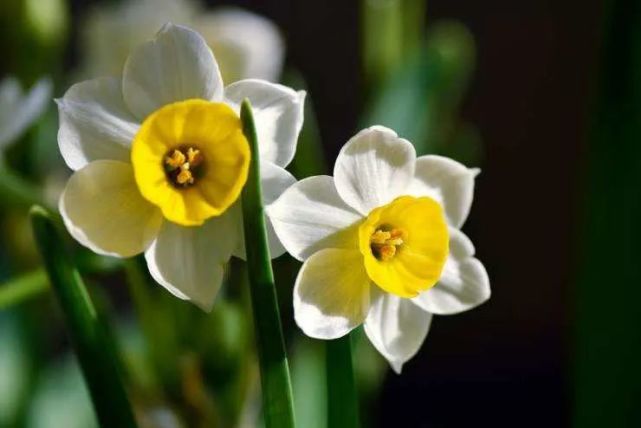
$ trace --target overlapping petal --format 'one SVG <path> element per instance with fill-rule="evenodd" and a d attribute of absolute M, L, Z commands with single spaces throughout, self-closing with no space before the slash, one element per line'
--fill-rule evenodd
<path fill-rule="evenodd" d="M 358 243 L 358 237 L 356 229 L 350 232 L 351 227 L 361 220 L 362 216 L 350 207 L 341 199 L 336 190 L 333 178 L 328 176 L 316 176 L 301 180 L 285 191 L 281 197 L 267 208 L 268 215 L 278 236 L 292 256 L 302 261 L 310 256 L 315 252 L 324 248 L 355 248 Z"/>
<path fill-rule="evenodd" d="M 408 192 L 416 196 L 431 196 L 443 205 L 449 224 L 457 228 L 461 227 L 467 218 L 472 204 L 474 188 L 474 179 L 480 170 L 474 168 L 470 169 L 458 162 L 445 157 L 433 155 L 420 156 L 416 162 L 415 174 Z"/>
<path fill-rule="evenodd" d="M 0 148 L 18 139 L 29 126 L 40 116 L 41 116 L 50 100 L 52 89 L 52 82 L 47 78 L 40 79 L 30 90 L 27 95 L 23 98 L 19 83 L 15 78 L 7 78 L 0 83 Z"/>
<path fill-rule="evenodd" d="M 129 257 L 143 252 L 155 237 L 162 221 L 162 216 L 157 208 L 142 198 L 134 180 L 131 164 L 110 160 L 99 160 L 91 163 L 75 173 L 69 180 L 60 199 L 59 208 L 67 228 L 73 237 L 82 244 L 99 254 Z"/>
<path fill-rule="evenodd" d="M 370 284 L 362 264 L 362 257 L 357 250 L 331 249 L 325 249 L 315 253 L 305 261 L 298 275 L 294 289 L 294 309 L 296 322 L 307 336 L 322 339 L 334 339 L 343 336 L 359 325 L 365 320 L 370 304 Z"/>
<path fill-rule="evenodd" d="M 131 143 L 139 127 L 138 122 L 129 111 L 123 100 L 120 79 L 106 77 L 82 82 L 72 86 L 61 99 L 57 100 L 60 124 L 58 134 L 58 142 L 61 154 L 69 167 L 74 170 L 78 170 L 92 161 L 102 159 L 108 159 L 128 162 Z"/>
<path fill-rule="evenodd" d="M 365 216 L 373 209 L 389 203 L 395 198 L 404 194 L 412 180 L 414 173 L 416 155 L 414 147 L 406 140 L 398 137 L 394 131 L 381 126 L 374 126 L 360 132 L 346 143 L 337 157 L 334 172 L 335 185 L 340 195 L 345 202 Z"/>
<path fill-rule="evenodd" d="M 261 158 L 268 160 L 279 166 L 286 167 L 294 157 L 298 137 L 303 124 L 305 91 L 297 92 L 285 86 L 271 83 L 261 80 L 249 79 L 236 82 L 225 88 L 225 98 L 239 110 L 240 103 L 246 98 L 251 102 L 258 136 Z"/>
<path fill-rule="evenodd" d="M 193 30 L 178 25 L 166 24 L 158 33 L 154 39 L 142 45 L 129 56 L 125 65 L 123 75 L 123 93 L 126 104 L 139 120 L 143 121 L 146 116 L 164 105 L 183 100 L 196 98 L 219 102 L 223 95 L 223 85 L 217 63 L 211 50 L 201 36 Z"/>
<path fill-rule="evenodd" d="M 288 188 L 296 182 L 295 178 L 286 170 L 270 162 L 261 159 L 261 168 L 260 168 L 263 203 L 266 206 L 273 202 Z M 267 216 L 266 221 L 266 229 L 271 258 L 275 258 L 285 253 L 286 249 L 281 242 L 274 229 L 271 219 Z M 242 259 L 246 259 L 244 236 L 244 231 L 240 203 L 237 203 L 234 209 L 236 217 L 238 217 L 237 223 L 239 238 L 238 244 L 233 255 Z"/>
<path fill-rule="evenodd" d="M 412 300 L 424 310 L 437 314 L 453 314 L 468 310 L 481 304 L 490 298 L 491 293 L 488 274 L 480 261 L 474 257 L 474 247 L 469 239 L 460 231 L 450 228 L 450 254 L 444 268 L 442 276 L 436 286 L 422 293 Z"/>
<path fill-rule="evenodd" d="M 223 281 L 224 267 L 231 255 L 233 249 L 236 244 L 236 235 L 228 232 L 234 229 L 234 218 L 227 213 L 221 216 L 210 219 L 201 226 L 195 227 L 184 227 L 165 221 L 156 239 L 146 252 L 145 256 L 150 273 L 155 280 L 178 298 L 190 301 L 206 311 L 210 311 Z"/>
<path fill-rule="evenodd" d="M 432 314 L 422 309 L 407 299 L 386 293 L 377 292 L 373 297 L 369 313 L 365 321 L 364 328 L 368 337 L 377 350 L 388 360 L 394 371 L 400 374 L 403 364 L 417 353 L 426 337 L 432 320 Z"/>

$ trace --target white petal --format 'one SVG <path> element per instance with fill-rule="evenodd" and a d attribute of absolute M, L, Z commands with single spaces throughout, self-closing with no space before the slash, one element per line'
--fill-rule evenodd
<path fill-rule="evenodd" d="M 216 54 L 226 81 L 234 81 L 250 78 L 257 78 L 272 81 L 278 81 L 284 58 L 284 42 L 278 28 L 269 20 L 263 17 L 237 8 L 227 7 L 218 9 L 214 12 L 206 13 L 196 18 L 195 27 L 204 38 Z"/>
<path fill-rule="evenodd" d="M 416 169 L 409 193 L 416 196 L 430 196 L 443 205 L 449 224 L 457 228 L 461 228 L 469 213 L 473 199 L 474 187 L 474 180 L 479 171 L 475 168 L 469 169 L 460 163 L 448 158 L 434 155 L 420 156 L 416 162 Z"/>
<path fill-rule="evenodd" d="M 48 104 L 51 100 L 52 86 L 51 81 L 47 78 L 40 79 L 31 89 L 25 97 L 21 99 L 21 93 L 19 85 L 16 80 L 12 78 L 8 78 L 3 81 L 0 90 L 0 147 L 17 140 L 30 125 L 43 114 Z"/>
<path fill-rule="evenodd" d="M 199 34 L 183 26 L 166 24 L 158 33 L 154 39 L 140 46 L 128 58 L 124 68 L 123 79 L 123 93 L 125 101 L 133 113 L 142 121 L 150 113 L 167 104 L 183 100 L 197 98 L 215 101 L 222 99 L 223 85 L 217 63 L 210 48 Z"/>
<path fill-rule="evenodd" d="M 150 273 L 155 280 L 178 298 L 190 301 L 205 311 L 210 311 L 223 281 L 224 267 L 231 256 L 232 248 L 236 245 L 237 235 L 233 224 L 234 219 L 227 213 L 219 217 L 212 218 L 200 227 L 184 227 L 165 221 L 156 239 L 146 252 L 145 256 Z"/>
<path fill-rule="evenodd" d="M 129 162 L 130 154 L 130 145 L 139 127 L 137 121 L 127 108 L 122 97 L 121 84 L 120 79 L 106 77 L 82 82 L 74 85 L 68 90 L 62 98 L 57 100 L 60 125 L 58 133 L 58 142 L 61 153 L 68 166 L 74 170 L 80 169 L 92 161 L 102 159 L 109 159 Z"/>
<path fill-rule="evenodd" d="M 276 199 L 288 188 L 296 182 L 295 178 L 286 170 L 267 161 L 261 158 L 261 169 L 260 167 L 263 202 L 265 206 L 271 203 Z M 273 259 L 278 257 L 287 251 L 276 234 L 271 219 L 266 215 L 266 229 L 271 258 Z M 238 212 L 234 214 L 238 217 L 237 224 L 239 228 L 239 241 L 233 255 L 245 260 L 246 258 L 243 223 L 240 202 L 233 207 Z"/>
<path fill-rule="evenodd" d="M 267 213 L 275 229 L 276 233 L 287 250 L 292 256 L 302 261 L 323 248 L 346 248 L 344 231 L 361 220 L 362 216 L 351 208 L 341 199 L 336 190 L 333 178 L 328 176 L 316 176 L 304 179 L 287 189 L 280 198 L 267 207 Z M 357 236 L 350 246 L 354 248 L 358 245 Z"/>
<path fill-rule="evenodd" d="M 381 126 L 375 126 L 361 131 L 347 142 L 340 152 L 335 163 L 334 174 L 336 188 L 344 201 L 364 215 L 368 214 L 372 209 L 387 204 L 397 197 L 404 194 L 413 177 L 416 156 L 414 147 L 406 140 L 398 137 L 394 131 Z"/>
<path fill-rule="evenodd" d="M 362 256 L 358 250 L 330 249 L 324 249 L 314 254 L 303 264 L 297 278 L 294 289 L 294 313 L 296 322 L 306 335 L 314 338 L 325 339 L 335 339 L 343 336 L 363 322 L 369 309 L 370 300 L 369 296 L 370 290 L 369 280 L 364 268 Z"/>
<path fill-rule="evenodd" d="M 418 305 L 424 309 L 433 313 L 442 315 L 453 314 L 468 310 L 481 304 L 490 298 L 491 293 L 488 275 L 482 263 L 474 257 L 474 247 L 467 237 L 460 231 L 450 228 L 450 253 L 439 282 L 432 288 L 422 293 L 412 300 Z"/>
<path fill-rule="evenodd" d="M 378 292 L 373 294 L 372 303 L 364 328 L 367 335 L 374 346 L 389 362 L 396 373 L 400 374 L 404 363 L 414 356 L 419 350 L 427 335 L 433 315 L 423 310 L 409 300 L 388 293 Z"/>
<path fill-rule="evenodd" d="M 271 83 L 261 80 L 249 79 L 236 82 L 225 88 L 225 96 L 229 103 L 238 110 L 241 102 L 247 97 L 251 103 L 255 121 L 261 157 L 283 167 L 287 166 L 293 159 L 299 134 L 303 124 L 305 91 L 297 92 L 285 86 Z"/>
<path fill-rule="evenodd" d="M 133 170 L 130 164 L 111 160 L 100 160 L 91 163 L 74 173 L 67 183 L 59 202 L 59 209 L 65 224 L 71 235 L 83 245 L 100 254 L 124 257 L 132 256 L 143 252 L 155 237 L 162 221 L 162 216 L 159 210 L 141 196 L 134 180 Z"/>

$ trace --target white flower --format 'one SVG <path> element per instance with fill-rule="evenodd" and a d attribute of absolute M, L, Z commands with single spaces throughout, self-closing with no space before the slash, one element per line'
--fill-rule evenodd
<path fill-rule="evenodd" d="M 303 119 L 304 93 L 260 80 L 243 80 L 224 87 L 213 53 L 199 34 L 184 27 L 166 24 L 154 39 L 138 47 L 128 58 L 121 78 L 99 78 L 74 85 L 58 100 L 60 123 L 58 142 L 64 160 L 75 172 L 69 180 L 59 202 L 59 208 L 69 232 L 82 244 L 100 254 L 127 257 L 143 252 L 153 278 L 179 298 L 189 300 L 206 310 L 210 309 L 222 281 L 224 265 L 232 254 L 244 257 L 241 211 L 237 200 L 247 177 L 249 146 L 242 132 L 238 114 L 240 102 L 247 97 L 252 103 L 260 147 L 262 184 L 265 201 L 270 203 L 295 180 L 284 168 L 293 158 Z M 279 256 L 284 250 L 269 228 L 272 256 Z"/>
<path fill-rule="evenodd" d="M 474 248 L 468 238 L 459 230 L 468 215 L 473 197 L 474 178 L 477 172 L 450 159 L 438 156 L 424 156 L 417 158 L 413 146 L 391 130 L 378 126 L 361 131 L 344 146 L 335 162 L 334 176 L 314 176 L 296 183 L 266 209 L 278 236 L 288 252 L 304 263 L 298 275 L 294 290 L 294 310 L 297 324 L 309 336 L 322 339 L 337 339 L 363 323 L 368 338 L 398 373 L 402 365 L 418 351 L 427 334 L 433 314 L 452 314 L 467 310 L 487 300 L 490 296 L 489 279 L 483 266 L 474 256 Z"/>
<path fill-rule="evenodd" d="M 34 85 L 28 93 L 24 94 L 18 80 L 13 77 L 4 78 L 0 84 L 0 150 L 4 149 L 6 146 L 15 141 L 42 115 L 47 105 L 51 98 L 52 84 L 48 78 L 42 78 Z"/>
<path fill-rule="evenodd" d="M 208 11 L 203 8 L 200 1 L 184 0 L 125 0 L 115 5 L 103 5 L 92 11 L 87 18 L 83 31 L 84 75 L 91 77 L 119 72 L 131 50 L 148 39 L 148 35 L 155 31 L 167 21 L 188 26 L 201 34 L 216 54 L 224 81 L 231 81 L 250 78 L 258 78 L 277 82 L 281 71 L 284 57 L 284 43 L 277 27 L 268 19 L 240 9 L 228 7 Z"/>

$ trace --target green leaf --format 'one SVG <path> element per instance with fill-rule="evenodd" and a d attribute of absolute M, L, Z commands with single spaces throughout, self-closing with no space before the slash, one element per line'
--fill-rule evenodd
<path fill-rule="evenodd" d="M 42 294 L 49 289 L 49 284 L 46 272 L 42 269 L 37 269 L 12 279 L 0 285 L 0 310 L 7 308 L 25 301 Z"/>
<path fill-rule="evenodd" d="M 328 396 L 328 427 L 335 428 L 355 428 L 360 426 L 358 407 L 358 398 L 355 384 L 353 368 L 352 353 L 351 333 L 343 337 L 327 342 L 326 351 L 327 390 Z"/>
<path fill-rule="evenodd" d="M 60 306 L 89 390 L 100 425 L 104 428 L 120 427 L 125 428 L 136 426 L 132 410 L 119 371 L 117 358 L 103 321 L 96 310 L 82 279 L 62 243 L 62 239 L 51 215 L 41 207 L 35 206 L 30 212 L 35 238 L 55 295 Z"/>
<path fill-rule="evenodd" d="M 576 335 L 571 352 L 574 364 L 573 426 L 578 427 L 641 427 L 639 400 L 641 393 L 641 317 L 640 302 L 641 252 L 641 132 L 641 2 L 626 0 L 603 1 L 603 24 L 599 25 L 602 35 L 598 82 L 589 137 L 580 155 L 582 169 L 587 173 L 582 179 L 580 227 L 572 233 L 579 238 L 575 246 L 579 254 L 577 282 L 572 294 L 576 299 L 572 312 Z"/>
<path fill-rule="evenodd" d="M 293 390 L 296 397 L 313 397 L 313 399 L 300 399 L 295 401 L 296 420 L 300 426 L 307 428 L 328 428 L 327 419 L 327 388 L 325 356 L 325 343 L 305 336 L 297 337 L 292 354 L 291 362 Z"/>
<path fill-rule="evenodd" d="M 10 168 L 0 153 L 0 195 L 3 195 L 0 199 L 0 205 L 6 206 L 19 205 L 27 208 L 33 204 L 45 204 L 43 191 L 39 187 L 23 178 Z"/>
<path fill-rule="evenodd" d="M 263 399 L 263 411 L 266 428 L 290 428 L 295 427 L 291 383 L 280 318 L 267 238 L 260 178 L 260 159 L 256 131 L 251 106 L 248 100 L 244 100 L 241 106 L 241 117 L 244 133 L 249 143 L 252 155 L 247 182 L 242 192 L 242 207 L 248 272 L 258 351 Z"/>

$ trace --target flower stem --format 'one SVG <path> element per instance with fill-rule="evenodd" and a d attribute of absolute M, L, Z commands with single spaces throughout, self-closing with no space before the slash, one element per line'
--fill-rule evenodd
<path fill-rule="evenodd" d="M 351 333 L 341 338 L 333 340 L 327 342 L 326 351 L 326 367 L 328 402 L 328 427 L 335 428 L 355 428 L 360 426 L 358 406 L 358 400 L 354 377 L 352 355 L 351 350 L 352 346 L 351 341 Z"/>
<path fill-rule="evenodd" d="M 45 204 L 44 197 L 42 190 L 33 183 L 27 181 L 20 176 L 7 165 L 5 161 L 0 154 L 0 195 L 2 195 L 0 203 L 4 205 L 6 204 L 19 205 L 27 208 L 35 204 Z"/>
<path fill-rule="evenodd" d="M 263 399 L 263 410 L 266 428 L 290 428 L 295 427 L 291 383 L 280 318 L 265 226 L 265 221 L 260 180 L 260 158 L 254 121 L 251 106 L 248 100 L 244 100 L 241 106 L 241 118 L 243 125 L 243 131 L 249 143 L 252 155 L 247 183 L 242 193 L 242 203 L 245 243 L 250 291 L 256 333 Z"/>
<path fill-rule="evenodd" d="M 77 269 L 71 260 L 62 243 L 63 242 L 52 217 L 46 210 L 38 206 L 33 206 L 30 212 L 34 235 L 54 292 L 60 305 L 82 369 L 93 403 L 96 414 L 101 427 L 121 427 L 125 428 L 136 427 L 134 416 L 120 376 L 116 354 L 102 318 L 96 309 Z"/>
<path fill-rule="evenodd" d="M 0 310 L 30 299 L 31 298 L 43 294 L 49 287 L 46 271 L 40 268 L 11 279 L 0 286 Z"/>

